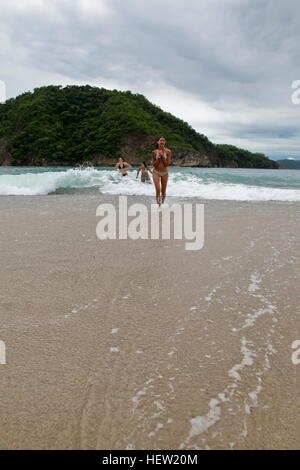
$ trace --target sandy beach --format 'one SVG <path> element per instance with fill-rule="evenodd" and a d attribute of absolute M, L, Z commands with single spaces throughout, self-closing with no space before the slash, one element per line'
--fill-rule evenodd
<path fill-rule="evenodd" d="M 96 236 L 96 208 L 100 202 L 116 202 L 118 197 L 84 193 L 43 196 L 5 197 L 0 198 L 0 245 L 1 261 L 0 284 L 0 340 L 5 342 L 7 363 L 0 366 L 0 449 L 299 449 L 300 431 L 300 366 L 293 365 L 291 343 L 300 338 L 299 276 L 300 202 L 264 202 L 205 201 L 205 242 L 202 250 L 187 252 L 182 240 L 98 240 Z M 137 202 L 132 196 L 128 201 Z"/>

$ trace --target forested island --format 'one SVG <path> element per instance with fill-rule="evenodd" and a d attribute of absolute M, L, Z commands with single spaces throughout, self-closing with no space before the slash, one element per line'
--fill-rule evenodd
<path fill-rule="evenodd" d="M 280 168 L 283 169 L 299 169 L 300 171 L 300 160 L 293 159 L 287 158 L 288 159 L 277 160 L 277 164 L 278 163 Z"/>
<path fill-rule="evenodd" d="M 156 139 L 163 135 L 167 140 L 167 146 L 172 149 L 172 164 L 180 166 L 205 167 L 258 168 L 278 168 L 278 163 L 271 160 L 261 153 L 254 153 L 229 145 L 215 145 L 204 135 L 197 132 L 187 123 L 148 101 L 143 95 L 89 86 L 55 86 L 51 85 L 33 89 L 33 92 L 26 92 L 0 105 L 0 165 L 29 166 L 73 166 L 88 161 L 97 166 L 114 166 L 117 157 L 121 156 L 134 165 L 143 160 L 149 161 Z"/>

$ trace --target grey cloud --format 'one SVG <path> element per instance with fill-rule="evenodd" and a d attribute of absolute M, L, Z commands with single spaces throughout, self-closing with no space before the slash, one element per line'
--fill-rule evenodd
<path fill-rule="evenodd" d="M 73 80 L 88 81 L 98 77 L 127 84 L 133 89 L 143 93 L 145 80 L 160 80 L 178 89 L 192 93 L 210 106 L 226 111 L 235 103 L 237 109 L 256 108 L 269 110 L 276 106 L 291 108 L 296 122 L 299 117 L 300 107 L 290 107 L 291 82 L 299 77 L 300 40 L 299 23 L 300 6 L 297 0 L 229 0 L 225 2 L 221 0 L 167 0 L 163 2 L 156 0 L 111 0 L 107 1 L 85 0 L 59 0 L 39 2 L 28 0 L 27 7 L 20 8 L 18 0 L 14 0 L 2 6 L 1 19 L 3 29 L 10 42 L 10 48 L 2 53 L 6 61 L 6 80 L 13 74 L 13 65 L 23 66 L 39 72 L 61 75 Z M 259 125 L 237 126 L 232 122 L 225 123 L 224 132 L 236 138 L 250 137 L 268 140 L 270 135 L 295 137 L 295 124 L 290 120 L 287 126 L 283 116 L 268 123 L 261 120 Z M 10 92 L 17 94 L 18 90 L 14 89 Z"/>
<path fill-rule="evenodd" d="M 268 125 L 267 123 L 259 124 L 254 123 L 248 124 L 244 124 L 235 122 L 226 127 L 225 125 L 224 130 L 228 136 L 234 138 L 234 136 L 239 136 L 239 138 L 253 138 L 253 137 L 269 139 L 276 138 L 285 138 L 298 137 L 300 140 L 300 130 L 296 123 L 292 125 L 288 126 L 282 125 L 278 123 Z"/>

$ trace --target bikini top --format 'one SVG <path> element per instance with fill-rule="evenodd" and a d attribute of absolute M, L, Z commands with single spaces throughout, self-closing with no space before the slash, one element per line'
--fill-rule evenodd
<path fill-rule="evenodd" d="M 158 160 L 161 156 L 158 150 L 156 152 L 156 160 Z M 167 157 L 165 150 L 162 156 L 162 157 L 165 161 L 167 158 Z"/>

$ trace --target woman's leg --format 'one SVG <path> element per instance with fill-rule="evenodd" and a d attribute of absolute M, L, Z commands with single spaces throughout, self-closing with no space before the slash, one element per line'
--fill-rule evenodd
<path fill-rule="evenodd" d="M 160 207 L 161 203 L 161 188 L 160 179 L 161 179 L 157 173 L 155 172 L 153 172 L 153 180 L 155 185 L 156 193 L 156 197 L 157 203 Z"/>
<path fill-rule="evenodd" d="M 162 202 L 163 204 L 166 196 L 166 191 L 168 179 L 168 175 L 164 176 L 161 177 L 162 194 Z"/>

